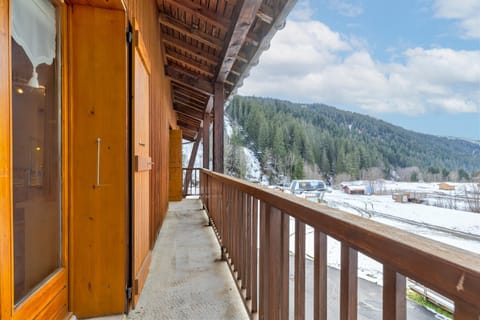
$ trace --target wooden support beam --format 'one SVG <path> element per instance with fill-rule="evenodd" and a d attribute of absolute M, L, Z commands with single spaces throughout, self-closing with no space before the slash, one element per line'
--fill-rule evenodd
<path fill-rule="evenodd" d="M 222 30 L 226 30 L 230 24 L 230 20 L 209 10 L 206 7 L 191 1 L 183 0 L 164 0 L 165 2 L 177 7 L 190 14 L 197 16 L 206 21 L 210 24 Z"/>
<path fill-rule="evenodd" d="M 207 104 L 207 108 L 206 106 L 205 112 L 209 114 L 212 112 L 214 104 L 214 100 L 213 96 L 211 96 L 208 101 Z"/>
<path fill-rule="evenodd" d="M 185 197 L 187 193 L 188 189 L 189 184 L 190 186 L 192 175 L 192 171 L 195 161 L 200 141 L 202 140 L 202 131 L 200 130 L 196 138 L 190 157 L 187 169 L 184 180 L 183 191 L 183 196 Z"/>
<path fill-rule="evenodd" d="M 210 112 L 206 112 L 204 113 L 203 126 L 203 168 L 208 169 L 210 169 L 210 163 L 209 159 L 210 151 Z"/>
<path fill-rule="evenodd" d="M 214 128 L 213 151 L 214 155 L 213 160 L 213 169 L 215 172 L 222 173 L 224 172 L 224 107 L 224 90 L 223 83 L 215 82 L 214 108 Z"/>
<path fill-rule="evenodd" d="M 217 73 L 216 81 L 223 83 L 226 79 L 246 39 L 251 26 L 261 5 L 262 1 L 252 0 L 244 0 L 241 6 L 238 16 L 231 32 L 228 36 L 227 45 L 223 55 L 223 60 Z"/>
<path fill-rule="evenodd" d="M 206 80 L 201 78 L 200 79 L 196 79 L 190 75 L 187 71 L 182 70 L 182 68 L 175 66 L 165 66 L 165 73 L 168 77 L 184 86 L 199 92 L 206 95 L 210 96 L 214 94 L 214 88 L 213 84 Z"/>
<path fill-rule="evenodd" d="M 192 69 L 205 75 L 209 77 L 213 77 L 214 74 L 208 65 L 205 65 L 198 62 L 185 56 L 180 55 L 175 53 L 170 50 L 167 50 L 166 53 L 167 58 L 173 60 L 179 64 L 183 64 Z"/>
<path fill-rule="evenodd" d="M 167 45 L 173 47 L 177 49 L 185 52 L 197 58 L 215 66 L 219 64 L 219 58 L 213 55 L 201 50 L 197 47 L 191 45 L 186 42 L 182 41 L 171 36 L 166 34 L 162 34 L 162 41 Z"/>
<path fill-rule="evenodd" d="M 163 13 L 159 13 L 159 23 L 167 27 L 169 27 L 186 36 L 205 44 L 210 47 L 218 50 L 223 48 L 223 42 L 219 39 L 215 37 L 200 31 L 194 28 Z"/>

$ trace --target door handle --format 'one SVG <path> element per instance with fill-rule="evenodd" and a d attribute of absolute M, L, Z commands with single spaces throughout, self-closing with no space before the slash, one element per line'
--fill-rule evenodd
<path fill-rule="evenodd" d="M 97 162 L 96 179 L 96 186 L 100 186 L 100 168 L 101 160 L 100 156 L 101 148 L 101 138 L 99 137 L 97 137 Z"/>

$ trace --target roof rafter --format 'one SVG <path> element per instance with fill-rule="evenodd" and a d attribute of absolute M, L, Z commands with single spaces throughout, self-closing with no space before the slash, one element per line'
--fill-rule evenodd
<path fill-rule="evenodd" d="M 195 3 L 191 1 L 181 0 L 164 0 L 165 2 L 177 7 L 193 15 L 201 16 L 201 18 L 205 20 L 209 23 L 223 30 L 227 30 L 230 20 L 218 15 L 217 15 L 203 6 Z"/>
<path fill-rule="evenodd" d="M 217 38 L 193 28 L 190 26 L 163 13 L 159 13 L 159 23 L 167 27 L 169 27 L 186 36 L 203 43 L 212 48 L 217 49 L 221 49 L 223 46 L 223 42 Z"/>
<path fill-rule="evenodd" d="M 200 127 L 195 126 L 190 123 L 185 122 L 181 120 L 177 120 L 177 125 L 178 125 L 183 128 L 186 128 L 192 130 L 199 131 Z"/>
<path fill-rule="evenodd" d="M 191 91 L 185 90 L 183 89 L 185 88 L 177 87 L 176 86 L 175 95 L 176 96 L 178 96 L 182 98 L 187 99 L 190 101 L 195 102 L 202 104 L 206 104 L 208 101 L 208 99 L 201 99 L 192 94 Z"/>
<path fill-rule="evenodd" d="M 202 119 L 203 121 L 203 111 L 200 111 L 196 109 L 192 109 L 176 103 L 173 103 L 174 109 L 178 112 L 182 113 L 196 119 Z"/>
<path fill-rule="evenodd" d="M 203 112 L 204 110 L 205 105 L 201 105 L 201 106 L 193 104 L 190 103 L 184 100 L 180 99 L 176 98 L 174 98 L 174 103 L 180 104 L 190 108 L 196 110 Z"/>
<path fill-rule="evenodd" d="M 187 115 L 180 113 L 178 113 L 178 118 L 179 120 L 190 124 L 198 128 L 201 127 L 202 123 L 203 122 L 195 118 L 193 118 Z"/>
<path fill-rule="evenodd" d="M 188 73 L 188 71 L 183 70 L 179 67 L 170 65 L 165 67 L 165 74 L 173 80 L 179 83 L 184 86 L 189 88 L 193 90 L 209 96 L 213 95 L 214 91 L 214 87 L 212 83 L 208 81 L 203 78 L 199 77 L 196 78 Z"/>
<path fill-rule="evenodd" d="M 180 50 L 190 54 L 198 59 L 206 62 L 216 66 L 219 62 L 219 58 L 215 56 L 202 51 L 199 48 L 195 47 L 166 34 L 162 34 L 162 41 L 172 47 L 174 47 Z"/>
<path fill-rule="evenodd" d="M 216 82 L 224 82 L 226 79 L 248 35 L 251 26 L 256 16 L 262 2 L 257 0 L 244 0 L 239 11 L 237 20 L 235 18 L 235 24 L 231 32 L 228 36 L 227 44 L 223 55 L 223 59 L 218 70 L 216 78 Z"/>
<path fill-rule="evenodd" d="M 279 28 L 285 25 L 285 20 L 288 14 L 296 4 L 297 0 L 287 0 L 281 4 L 278 1 L 278 8 L 275 9 L 275 15 L 273 23 L 269 27 L 268 31 L 263 34 L 262 38 L 258 46 L 257 45 L 253 51 L 249 54 L 249 60 L 254 62 L 258 61 L 260 56 L 265 49 L 268 48 L 271 40 Z M 237 80 L 235 86 L 228 92 L 229 96 L 239 85 L 243 83 L 244 78 L 248 76 L 249 71 L 252 66 L 249 61 L 246 67 L 242 72 L 241 76 Z"/>
<path fill-rule="evenodd" d="M 194 60 L 182 55 L 177 54 L 168 50 L 167 50 L 166 54 L 167 58 L 171 59 L 177 62 L 177 63 L 184 64 L 190 68 L 193 69 L 210 77 L 213 77 L 213 73 L 210 69 L 208 65 L 204 65 Z"/>

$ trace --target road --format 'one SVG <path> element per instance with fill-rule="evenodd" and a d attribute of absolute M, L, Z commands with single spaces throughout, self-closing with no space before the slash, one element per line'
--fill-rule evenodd
<path fill-rule="evenodd" d="M 363 279 L 359 279 L 358 304 L 358 320 L 371 320 L 382 319 L 382 287 Z M 339 319 L 339 311 L 340 273 L 338 269 L 328 267 L 328 274 L 327 292 L 328 300 L 328 319 Z M 313 281 L 308 281 L 313 279 L 313 261 L 307 259 L 306 264 L 306 309 L 305 311 L 306 319 L 313 319 Z M 437 319 L 434 314 L 425 308 L 410 301 L 407 301 L 407 319 L 424 320 Z M 290 306 L 294 306 L 294 256 L 290 256 Z M 294 319 L 294 311 L 292 307 L 290 310 L 290 318 Z"/>

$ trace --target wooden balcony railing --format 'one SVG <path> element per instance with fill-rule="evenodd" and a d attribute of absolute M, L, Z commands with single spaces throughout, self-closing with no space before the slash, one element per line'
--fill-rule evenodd
<path fill-rule="evenodd" d="M 190 196 L 199 196 L 200 194 L 200 168 L 183 168 L 183 176 L 184 180 L 183 189 L 183 197 Z"/>
<path fill-rule="evenodd" d="M 357 319 L 357 263 L 358 251 L 383 263 L 383 319 L 406 319 L 406 276 L 432 289 L 455 302 L 454 319 L 480 319 L 480 255 L 465 251 L 360 217 L 289 195 L 263 188 L 241 180 L 208 171 L 201 170 L 201 196 L 222 249 L 222 257 L 228 261 L 250 314 L 261 319 L 289 319 L 289 217 L 295 218 L 295 243 L 294 308 L 295 319 L 305 319 L 305 228 L 307 224 L 314 229 L 314 247 L 313 310 L 314 319 L 327 319 L 327 234 L 341 242 L 340 301 L 340 320 Z"/>

